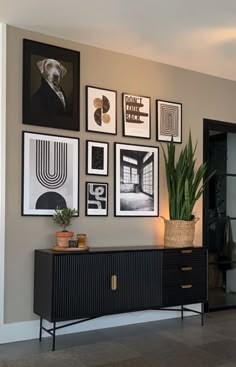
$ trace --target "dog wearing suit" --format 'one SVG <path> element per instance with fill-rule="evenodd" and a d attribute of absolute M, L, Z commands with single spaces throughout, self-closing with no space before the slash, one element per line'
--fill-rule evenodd
<path fill-rule="evenodd" d="M 62 117 L 68 114 L 68 103 L 64 92 L 60 85 L 62 79 L 65 75 L 67 71 L 65 67 L 61 63 L 54 59 L 45 59 L 36 63 L 41 75 L 41 84 L 38 90 L 34 93 L 32 97 L 31 110 L 31 115 L 35 118 L 42 123 L 47 123 L 56 121 L 58 117 Z"/>

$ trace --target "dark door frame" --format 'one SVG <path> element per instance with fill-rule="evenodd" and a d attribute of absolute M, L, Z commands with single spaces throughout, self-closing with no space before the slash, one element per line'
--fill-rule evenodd
<path fill-rule="evenodd" d="M 236 123 L 233 123 L 215 120 L 208 119 L 204 118 L 203 121 L 203 161 L 206 162 L 209 160 L 209 131 L 214 130 L 227 133 L 232 133 L 236 134 Z M 209 207 L 209 184 L 207 184 L 203 194 L 203 230 L 202 232 L 203 246 L 207 248 L 208 240 L 208 233 L 207 229 L 208 221 L 208 212 L 207 208 Z M 236 304 L 235 306 L 230 306 L 220 307 L 211 311 L 236 308 Z M 209 311 L 208 302 L 205 306 L 205 311 Z M 206 177 L 208 176 L 209 172 L 210 171 L 206 172 Z"/>

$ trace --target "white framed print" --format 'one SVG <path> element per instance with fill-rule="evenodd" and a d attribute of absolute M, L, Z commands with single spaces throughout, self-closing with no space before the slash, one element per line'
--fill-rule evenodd
<path fill-rule="evenodd" d="M 79 174 L 79 139 L 61 136 L 33 133 L 23 131 L 22 183 L 22 215 L 34 215 L 49 216 L 54 214 L 56 208 L 73 208 L 79 211 L 79 184 L 78 180 Z"/>

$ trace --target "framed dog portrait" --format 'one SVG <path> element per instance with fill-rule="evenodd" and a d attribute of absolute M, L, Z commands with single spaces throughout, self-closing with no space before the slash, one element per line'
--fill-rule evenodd
<path fill-rule="evenodd" d="M 90 86 L 86 86 L 86 130 L 93 132 L 117 135 L 117 112 L 116 108 L 117 102 L 117 92 L 113 90 L 104 89 L 96 87 Z"/>
<path fill-rule="evenodd" d="M 133 137 L 151 139 L 151 120 L 150 101 L 150 97 L 146 97 L 134 95 L 123 93 L 122 96 L 123 123 L 123 135 Z"/>
<path fill-rule="evenodd" d="M 86 174 L 91 175 L 99 175 L 108 176 L 108 153 L 109 143 L 103 142 L 91 141 L 87 140 L 86 143 Z"/>
<path fill-rule="evenodd" d="M 108 184 L 106 183 L 90 182 L 86 182 L 86 216 L 107 216 L 108 214 Z"/>
<path fill-rule="evenodd" d="M 182 143 L 182 104 L 180 103 L 172 102 L 168 101 L 156 100 L 156 107 L 157 129 L 157 135 L 156 140 L 164 142 L 170 142 L 173 136 L 174 143 Z"/>
<path fill-rule="evenodd" d="M 76 51 L 24 39 L 23 42 L 23 123 L 26 124 L 71 130 L 79 130 L 80 102 L 80 53 Z"/>
<path fill-rule="evenodd" d="M 53 215 L 56 208 L 75 208 L 78 212 L 79 206 L 79 184 L 78 180 L 79 174 L 79 139 L 60 136 L 23 132 L 23 146 L 22 169 L 22 215 L 40 215 L 44 216 Z"/>
<path fill-rule="evenodd" d="M 142 216 L 149 217 L 159 215 L 159 150 L 157 147 L 125 144 L 115 143 L 115 189 L 114 193 L 115 201 L 115 216 L 127 216 L 138 217 Z"/>

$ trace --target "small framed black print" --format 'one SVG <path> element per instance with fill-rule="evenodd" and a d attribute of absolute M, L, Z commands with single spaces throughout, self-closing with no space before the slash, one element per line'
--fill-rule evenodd
<path fill-rule="evenodd" d="M 91 141 L 87 140 L 86 143 L 86 174 L 91 175 L 100 175 L 107 176 L 108 174 L 108 150 L 109 144 L 105 142 Z"/>
<path fill-rule="evenodd" d="M 108 184 L 106 183 L 90 182 L 86 182 L 86 216 L 107 216 L 108 214 Z"/>

